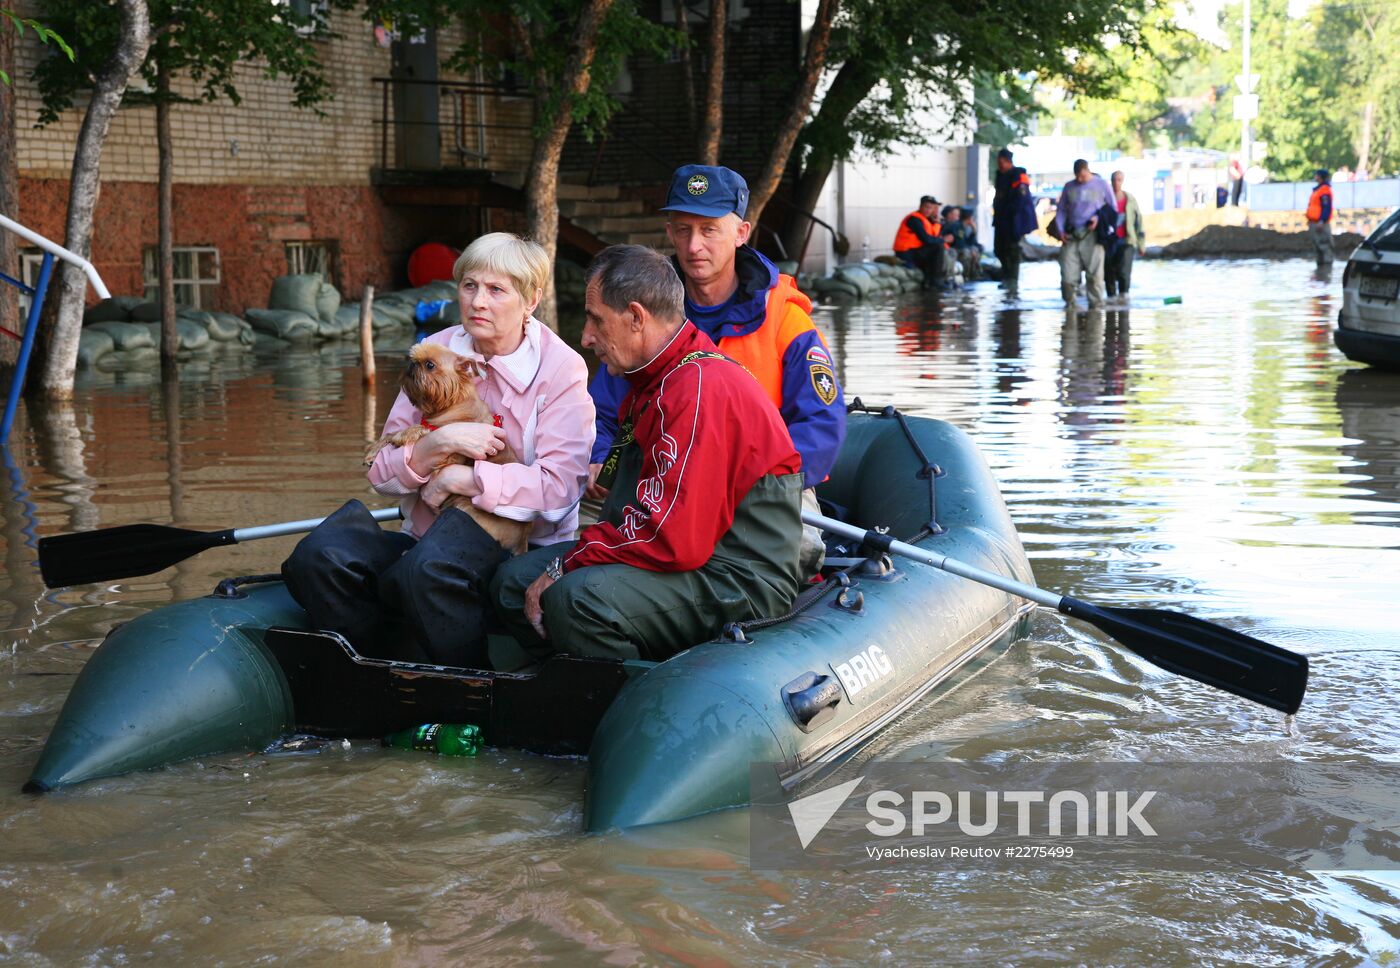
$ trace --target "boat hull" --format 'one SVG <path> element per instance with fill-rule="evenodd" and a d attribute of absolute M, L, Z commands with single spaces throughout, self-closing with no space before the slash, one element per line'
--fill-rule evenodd
<path fill-rule="evenodd" d="M 865 559 L 849 548 L 850 563 L 803 597 L 799 613 L 754 624 L 655 664 L 556 657 L 529 675 L 419 665 L 363 656 L 335 635 L 315 631 L 279 582 L 157 608 L 110 633 L 76 681 L 26 789 L 38 791 L 224 751 L 262 749 L 290 730 L 333 736 L 375 736 L 426 721 L 472 722 L 483 727 L 488 743 L 548 753 L 589 753 L 585 824 L 592 830 L 665 822 L 749 802 L 750 764 L 769 764 L 789 789 L 818 779 L 984 656 L 1028 633 L 1030 604 L 916 562 Z M 969 437 L 944 422 L 884 415 L 853 414 L 841 460 L 819 493 L 859 526 L 880 527 L 931 550 L 1023 582 L 1031 581 L 1030 568 L 992 476 Z"/>

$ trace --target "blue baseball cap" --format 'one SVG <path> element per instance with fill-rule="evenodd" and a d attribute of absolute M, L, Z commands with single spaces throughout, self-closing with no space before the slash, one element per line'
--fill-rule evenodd
<path fill-rule="evenodd" d="M 724 167 L 697 165 L 687 165 L 677 169 L 673 176 L 666 203 L 660 211 L 682 212 L 710 218 L 718 218 L 732 213 L 744 218 L 749 200 L 749 190 L 745 179 L 735 171 Z"/>

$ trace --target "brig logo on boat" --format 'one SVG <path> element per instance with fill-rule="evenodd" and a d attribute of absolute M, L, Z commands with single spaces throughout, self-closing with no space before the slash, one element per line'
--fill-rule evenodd
<path fill-rule="evenodd" d="M 831 668 L 847 692 L 848 697 L 852 699 L 869 685 L 892 672 L 893 664 L 883 649 L 876 645 L 872 645 L 852 656 L 843 662 L 832 664 Z"/>

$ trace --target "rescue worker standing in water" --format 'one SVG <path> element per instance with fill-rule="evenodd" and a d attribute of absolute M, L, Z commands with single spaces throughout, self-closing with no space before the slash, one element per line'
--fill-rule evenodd
<path fill-rule="evenodd" d="M 686 318 L 717 344 L 720 352 L 744 366 L 756 379 L 780 413 L 802 462 L 804 510 L 817 511 L 814 486 L 824 480 L 833 466 L 845 436 L 846 416 L 843 396 L 828 349 L 810 317 L 811 304 L 790 276 L 780 274 L 771 262 L 747 244 L 752 226 L 744 218 L 749 198 L 748 186 L 740 174 L 724 167 L 689 165 L 675 170 L 664 211 L 668 213 L 666 232 L 676 252 L 674 264 L 684 285 Z M 617 433 L 619 407 L 629 388 L 625 376 L 601 370 L 589 386 L 597 411 L 597 435 L 591 460 L 589 498 L 601 500 L 607 492 L 597 485 L 597 476 Z M 817 573 L 825 554 L 819 530 L 804 526 L 800 563 L 805 576 Z"/>
<path fill-rule="evenodd" d="M 1333 193 L 1330 184 L 1330 173 L 1325 169 L 1317 169 L 1314 176 L 1316 185 L 1310 196 L 1306 212 L 1309 233 L 1316 252 L 1316 264 L 1319 269 L 1332 265 L 1334 258 L 1332 231 L 1333 205 Z"/>

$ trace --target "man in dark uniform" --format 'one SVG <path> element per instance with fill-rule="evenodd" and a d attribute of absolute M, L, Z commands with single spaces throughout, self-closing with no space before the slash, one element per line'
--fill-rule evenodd
<path fill-rule="evenodd" d="M 1004 147 L 998 153 L 993 206 L 994 252 L 1002 267 L 1002 287 L 1009 289 L 1017 289 L 1021 256 L 1021 238 L 1036 229 L 1037 223 L 1029 179 L 1025 169 L 1013 165 L 1013 153 Z"/>

